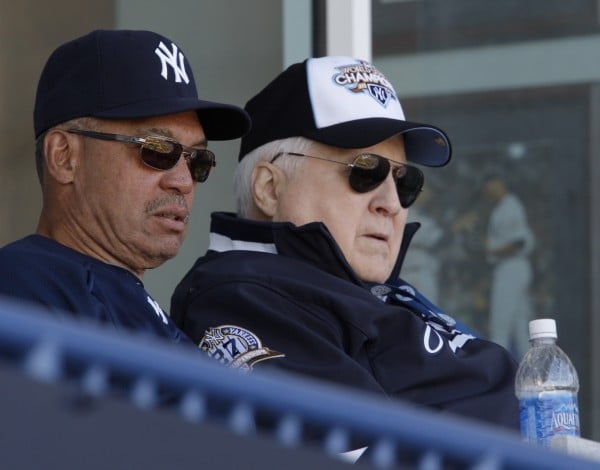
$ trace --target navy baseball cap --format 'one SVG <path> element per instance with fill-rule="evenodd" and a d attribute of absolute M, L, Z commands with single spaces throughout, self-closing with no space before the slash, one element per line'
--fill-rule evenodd
<path fill-rule="evenodd" d="M 38 84 L 34 112 L 34 128 L 36 137 L 51 127 L 77 117 L 91 117 L 119 119 L 143 118 L 196 110 L 208 140 L 226 140 L 241 137 L 250 129 L 250 119 L 244 110 L 236 106 L 199 99 L 193 74 L 189 63 L 179 46 L 164 36 L 148 31 L 120 30 L 97 30 L 59 46 L 50 56 L 43 70 Z"/>
<path fill-rule="evenodd" d="M 392 85 L 381 72 L 368 62 L 351 57 L 330 56 L 318 58 L 312 58 L 290 66 L 247 103 L 245 108 L 252 120 L 252 131 L 242 138 L 239 156 L 240 160 L 251 151 L 269 142 L 285 138 L 301 136 L 325 144 L 343 148 L 360 148 L 372 146 L 394 135 L 403 134 L 406 154 L 409 161 L 423 165 L 436 167 L 446 165 L 451 157 L 451 146 L 448 136 L 440 129 L 430 125 L 407 121 L 400 102 Z"/>

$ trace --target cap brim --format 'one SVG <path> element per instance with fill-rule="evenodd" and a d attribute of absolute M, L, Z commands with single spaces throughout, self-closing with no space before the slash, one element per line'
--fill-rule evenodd
<path fill-rule="evenodd" d="M 130 104 L 95 112 L 89 115 L 96 117 L 118 119 L 132 119 L 157 116 L 189 111 L 196 111 L 205 134 L 207 140 L 227 140 L 239 138 L 247 134 L 251 127 L 251 120 L 246 111 L 236 106 L 222 103 L 199 100 L 191 98 L 183 98 L 176 100 L 170 98 L 163 102 L 155 100 Z"/>
<path fill-rule="evenodd" d="M 427 166 L 438 167 L 446 165 L 451 159 L 451 147 L 449 139 L 443 131 L 433 126 L 406 121 L 384 118 L 369 118 L 345 122 L 331 126 L 305 132 L 304 137 L 326 144 L 343 148 L 362 148 L 371 146 L 381 142 L 392 136 L 400 134 L 404 135 L 404 142 L 407 160 L 411 162 Z"/>

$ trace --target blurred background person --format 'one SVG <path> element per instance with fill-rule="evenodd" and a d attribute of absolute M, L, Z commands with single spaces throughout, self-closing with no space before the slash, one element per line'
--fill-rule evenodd
<path fill-rule="evenodd" d="M 529 346 L 528 331 L 528 323 L 532 317 L 532 308 L 529 293 L 533 272 L 529 257 L 535 245 L 534 237 L 529 227 L 525 207 L 516 195 L 510 191 L 505 181 L 499 173 L 493 172 L 484 180 L 483 195 L 494 204 L 488 222 L 486 241 L 486 255 L 493 268 L 490 292 L 489 318 L 491 339 L 503 345 L 512 351 L 517 358 L 521 357 Z"/>

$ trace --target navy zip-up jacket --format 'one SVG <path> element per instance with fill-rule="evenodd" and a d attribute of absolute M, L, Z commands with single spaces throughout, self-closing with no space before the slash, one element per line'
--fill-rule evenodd
<path fill-rule="evenodd" d="M 171 317 L 207 354 L 225 364 L 247 370 L 269 366 L 326 380 L 508 427 L 518 430 L 518 407 L 513 388 L 517 363 L 504 348 L 459 329 L 450 317 L 433 313 L 427 308 L 412 308 L 403 291 L 395 289 L 393 280 L 397 279 L 403 255 L 416 228 L 408 224 L 400 257 L 387 285 L 367 285 L 358 279 L 324 225 L 316 222 L 298 228 L 292 224 L 250 221 L 225 213 L 214 213 L 212 218 L 210 247 L 206 255 L 199 259 L 176 288 L 171 303 Z"/>

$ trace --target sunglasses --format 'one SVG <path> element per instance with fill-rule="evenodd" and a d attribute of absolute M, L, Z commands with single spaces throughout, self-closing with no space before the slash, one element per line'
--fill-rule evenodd
<path fill-rule="evenodd" d="M 312 158 L 339 164 L 350 167 L 349 180 L 350 188 L 359 193 L 365 193 L 373 190 L 382 184 L 387 177 L 391 169 L 395 182 L 400 203 L 403 208 L 408 208 L 415 202 L 423 187 L 424 181 L 424 176 L 421 170 L 413 166 L 397 163 L 392 164 L 387 158 L 371 153 L 360 154 L 350 163 L 346 163 L 314 156 L 291 152 L 281 152 L 272 157 L 271 164 L 282 155 L 288 155 Z"/>
<path fill-rule="evenodd" d="M 175 140 L 168 137 L 158 136 L 134 137 L 116 134 L 104 133 L 78 129 L 68 129 L 67 132 L 77 134 L 96 139 L 122 142 L 135 144 L 140 146 L 140 156 L 144 164 L 149 167 L 158 170 L 168 170 L 173 168 L 178 162 L 181 156 L 185 158 L 191 173 L 193 180 L 197 182 L 204 182 L 208 177 L 212 167 L 216 166 L 216 162 L 214 153 L 207 149 L 187 148 Z"/>

